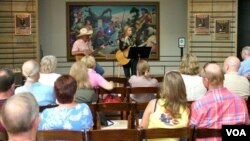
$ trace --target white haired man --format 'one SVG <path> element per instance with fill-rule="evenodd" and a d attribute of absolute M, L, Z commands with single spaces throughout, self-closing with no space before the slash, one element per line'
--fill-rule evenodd
<path fill-rule="evenodd" d="M 4 104 L 1 110 L 1 122 L 7 131 L 9 140 L 12 141 L 32 141 L 36 140 L 36 135 L 37 129 L 39 122 L 39 108 L 37 103 L 33 95 L 27 92 L 28 93 L 23 93 L 10 97 Z M 14 107 L 13 109 L 13 105 L 19 105 Z"/>

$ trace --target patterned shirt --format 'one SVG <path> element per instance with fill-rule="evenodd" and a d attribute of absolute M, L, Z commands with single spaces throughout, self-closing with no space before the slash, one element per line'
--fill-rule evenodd
<path fill-rule="evenodd" d="M 92 128 L 93 124 L 93 121 L 92 114 L 87 104 L 81 103 L 83 104 L 77 104 L 77 106 L 73 107 L 66 107 L 68 108 L 62 107 L 58 107 L 46 109 L 40 114 L 41 119 L 38 128 L 38 130 L 52 130 L 63 129 L 79 131 L 86 129 Z"/>
<path fill-rule="evenodd" d="M 248 111 L 247 109 L 245 100 L 239 96 L 230 92 L 227 88 L 219 88 L 217 89 L 209 90 L 206 94 L 202 99 L 198 100 L 192 104 L 192 110 L 190 122 L 190 125 L 193 125 L 199 128 L 211 128 L 218 129 L 222 128 L 222 125 L 249 124 L 249 118 Z M 221 141 L 221 138 L 205 138 L 203 139 L 198 139 L 198 141 L 200 141 L 207 140 L 205 141 L 212 140 Z"/>

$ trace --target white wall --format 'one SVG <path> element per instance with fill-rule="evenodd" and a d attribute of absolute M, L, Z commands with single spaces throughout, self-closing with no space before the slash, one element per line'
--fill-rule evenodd
<path fill-rule="evenodd" d="M 160 2 L 160 56 L 159 60 L 149 61 L 151 68 L 151 74 L 163 74 L 167 70 L 178 69 L 180 58 L 180 50 L 177 41 L 179 37 L 186 37 L 187 29 L 187 0 L 156 0 Z M 59 62 L 57 72 L 60 73 L 68 73 L 70 67 L 73 62 L 67 62 L 66 44 L 66 2 L 71 1 L 81 1 L 79 0 L 39 0 L 39 43 L 43 51 L 43 55 L 47 55 L 52 54 L 58 57 Z M 116 62 L 100 62 L 106 71 L 105 75 L 106 74 L 110 74 L 117 73 L 117 67 L 113 71 L 113 64 L 116 65 Z M 108 0 L 96 0 L 95 1 L 105 2 Z M 149 0 L 135 0 L 138 1 L 151 1 Z M 184 49 L 184 53 L 185 53 L 187 49 Z M 119 0 L 111 0 L 114 1 L 121 1 Z M 129 1 L 135 1 L 133 0 L 126 0 Z M 92 1 L 90 0 L 84 0 L 87 1 Z"/>

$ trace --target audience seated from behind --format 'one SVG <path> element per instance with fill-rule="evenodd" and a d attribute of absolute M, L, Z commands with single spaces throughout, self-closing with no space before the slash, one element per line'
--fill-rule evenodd
<path fill-rule="evenodd" d="M 38 130 L 52 130 L 63 129 L 81 131 L 83 130 L 92 128 L 93 124 L 93 121 L 92 114 L 87 104 L 83 103 L 79 104 L 74 102 L 75 93 L 77 89 L 77 83 L 75 79 L 72 76 L 68 75 L 61 75 L 56 81 L 54 87 L 55 94 L 58 101 L 58 106 L 54 108 L 45 109 L 40 115 L 40 121 L 39 125 Z"/>
<path fill-rule="evenodd" d="M 8 69 L 0 69 L 0 110 L 2 106 L 6 100 L 14 94 L 15 87 L 14 78 L 15 80 L 12 70 Z M 0 131 L 5 131 L 5 130 L 1 123 L 0 126 Z"/>
<path fill-rule="evenodd" d="M 186 94 L 185 85 L 182 78 L 180 73 L 176 71 L 170 71 L 165 74 L 162 86 L 161 87 L 160 95 L 160 99 L 154 99 L 150 101 L 147 107 L 144 112 L 142 120 L 140 124 L 141 128 L 177 128 L 186 127 L 188 126 L 190 110 L 187 106 L 187 101 Z M 179 139 L 172 139 L 176 141 Z"/>
<path fill-rule="evenodd" d="M 137 64 L 137 75 L 132 75 L 129 80 L 130 86 L 133 87 L 158 87 L 159 85 L 158 81 L 154 78 L 151 78 L 149 73 L 150 69 L 150 67 L 147 61 L 145 60 L 139 60 Z M 138 102 L 143 102 L 150 101 L 150 100 L 155 98 L 154 94 L 146 94 L 134 95 L 132 94 L 130 95 L 131 99 L 132 99 Z"/>
<path fill-rule="evenodd" d="M 180 64 L 180 72 L 184 81 L 186 89 L 187 99 L 189 101 L 194 101 L 204 96 L 207 90 L 206 89 L 203 84 L 202 79 L 199 75 L 198 75 L 200 71 L 199 67 L 199 63 L 197 58 L 195 55 L 189 54 L 187 54 L 183 56 Z"/>
<path fill-rule="evenodd" d="M 54 85 L 54 83 L 59 76 L 61 76 L 60 74 L 54 73 L 55 70 L 57 66 L 57 58 L 55 56 L 51 55 L 46 55 L 48 56 L 44 56 L 41 60 L 40 65 L 41 65 L 40 70 L 40 75 L 39 82 L 43 84 L 48 85 L 53 87 Z"/>
<path fill-rule="evenodd" d="M 221 129 L 223 124 L 224 125 L 245 124 L 249 124 L 249 117 L 247 108 L 245 100 L 239 96 L 231 92 L 223 86 L 224 75 L 222 70 L 218 64 L 214 62 L 210 62 L 205 64 L 201 73 L 203 80 L 204 85 L 208 90 L 206 94 L 200 99 L 194 102 L 193 103 L 191 109 L 191 114 L 190 125 L 199 128 L 204 128 Z M 220 140 L 220 138 L 208 138 L 205 140 Z"/>
<path fill-rule="evenodd" d="M 250 80 L 250 66 L 249 68 L 250 64 L 250 46 L 246 46 L 242 49 L 241 56 L 243 60 L 240 65 L 240 67 L 238 73 L 243 76 L 244 76 Z"/>
<path fill-rule="evenodd" d="M 94 88 L 101 87 L 108 90 L 112 90 L 114 87 L 114 83 L 111 81 L 109 82 L 102 76 L 95 71 L 96 63 L 95 58 L 92 56 L 85 56 L 80 60 L 86 65 L 88 69 L 88 74 L 90 83 L 93 89 Z"/>
<path fill-rule="evenodd" d="M 81 61 L 77 61 L 71 66 L 69 74 L 76 80 L 77 84 L 77 89 L 75 98 L 75 102 L 80 103 L 91 103 L 97 101 L 97 95 L 94 90 L 91 86 L 88 75 L 88 70 L 85 64 Z"/>
<path fill-rule="evenodd" d="M 11 141 L 35 141 L 36 139 L 36 134 L 39 121 L 39 111 L 38 104 L 32 94 L 28 92 L 24 92 L 17 95 L 15 95 L 9 98 L 8 99 L 4 104 L 1 110 L 1 122 L 7 131 L 8 135 L 8 140 Z"/>
<path fill-rule="evenodd" d="M 43 106 L 51 104 L 54 104 L 56 100 L 55 97 L 54 93 L 53 88 L 52 86 L 45 85 L 39 82 L 38 82 L 40 75 L 39 70 L 40 68 L 38 63 L 34 60 L 29 60 L 25 62 L 24 63 L 22 67 L 22 72 L 26 79 L 26 81 L 24 85 L 19 87 L 15 89 L 15 94 L 17 94 L 23 92 L 29 92 L 33 94 L 39 105 L 39 106 Z"/>
<path fill-rule="evenodd" d="M 232 92 L 237 94 L 247 100 L 250 94 L 249 86 L 249 82 L 247 78 L 238 74 L 238 70 L 240 66 L 240 61 L 237 57 L 233 56 L 229 56 L 231 57 L 227 57 L 224 62 L 224 70 L 225 74 L 224 76 L 225 78 L 224 83 L 224 87 L 225 87 Z"/>

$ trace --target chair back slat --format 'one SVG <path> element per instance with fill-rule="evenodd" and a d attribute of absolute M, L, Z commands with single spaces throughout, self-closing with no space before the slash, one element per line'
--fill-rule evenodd
<path fill-rule="evenodd" d="M 191 141 L 193 134 L 193 130 L 194 132 L 193 128 L 187 127 L 183 127 L 185 128 L 177 128 L 173 129 L 159 128 L 145 129 L 141 129 L 141 139 L 148 139 L 165 138 L 189 138 Z"/>
<path fill-rule="evenodd" d="M 59 140 L 76 141 L 84 141 L 85 137 L 83 132 L 79 131 L 65 130 L 42 130 L 44 131 L 39 131 L 38 130 L 37 135 L 36 137 L 37 141 L 44 141 Z"/>
<path fill-rule="evenodd" d="M 121 140 L 119 141 L 128 140 L 139 141 L 140 139 L 140 132 L 136 129 L 114 129 L 112 130 L 92 130 L 88 131 L 88 141 L 96 141 L 100 140 L 105 141 L 114 141 Z"/>
<path fill-rule="evenodd" d="M 202 138 L 217 137 L 221 137 L 222 135 L 222 130 L 220 129 L 216 129 L 202 128 L 196 128 L 195 131 L 195 136 L 193 137 L 198 138 Z"/>

